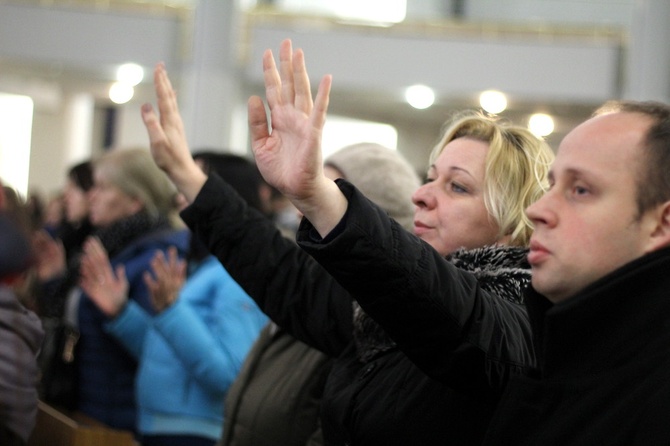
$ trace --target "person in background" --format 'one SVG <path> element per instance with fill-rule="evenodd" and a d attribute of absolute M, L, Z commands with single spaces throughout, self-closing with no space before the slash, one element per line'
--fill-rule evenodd
<path fill-rule="evenodd" d="M 144 273 L 151 270 L 151 262 L 157 251 L 165 251 L 172 246 L 176 247 L 180 259 L 185 255 L 188 245 L 188 233 L 184 230 L 175 230 L 170 223 L 169 216 L 173 209 L 174 190 L 163 173 L 155 167 L 147 149 L 116 149 L 107 152 L 93 162 L 93 186 L 89 193 L 90 207 L 89 219 L 95 228 L 94 237 L 89 237 L 84 245 L 83 269 L 86 257 L 93 251 L 110 260 L 96 277 L 81 277 L 83 294 L 70 301 L 80 335 L 74 352 L 77 371 L 77 399 L 75 409 L 113 428 L 135 431 L 137 426 L 135 394 L 135 378 L 138 361 L 110 331 L 113 321 L 108 307 L 100 308 L 101 295 L 123 296 L 124 302 L 151 315 L 155 313 L 144 277 Z M 118 303 L 113 299 L 104 299 L 112 305 Z"/>
<path fill-rule="evenodd" d="M 224 414 L 223 403 L 230 384 L 235 378 L 250 347 L 267 321 L 254 302 L 228 274 L 215 257 L 211 256 L 197 238 L 192 237 L 187 262 L 179 261 L 176 248 L 170 248 L 167 257 L 160 250 L 151 263 L 151 271 L 143 275 L 149 289 L 156 314 L 152 315 L 134 301 L 128 299 L 124 274 L 114 276 L 104 251 L 98 243 L 88 242 L 82 269 L 82 288 L 109 320 L 105 331 L 115 337 L 140 362 L 136 382 L 138 412 L 138 431 L 143 446 L 198 445 L 213 445 L 220 438 Z M 260 175 L 250 161 L 236 155 L 211 152 L 194 156 L 206 170 L 216 172 L 229 180 L 250 205 L 260 209 L 259 191 Z M 112 283 L 107 287 L 99 286 L 97 278 L 101 276 L 109 277 Z"/>
<path fill-rule="evenodd" d="M 214 175 L 205 176 L 191 160 L 174 94 L 162 64 L 154 72 L 160 119 L 147 104 L 142 109 L 155 161 L 166 172 L 191 205 L 181 213 L 184 220 L 263 309 L 279 325 L 300 340 L 334 358 L 322 399 L 321 420 L 325 444 L 405 445 L 410 444 L 479 444 L 501 392 L 499 378 L 478 389 L 444 385 L 426 376 L 398 348 L 391 338 L 362 312 L 355 311 L 351 296 L 330 274 L 302 250 L 243 206 L 229 187 Z M 527 315 L 520 303 L 522 289 L 531 280 L 525 256 L 531 229 L 521 209 L 541 195 L 552 153 L 548 146 L 525 129 L 507 125 L 482 116 L 468 115 L 450 125 L 445 145 L 435 149 L 441 153 L 431 168 L 431 183 L 413 192 L 418 216 L 429 208 L 435 218 L 436 236 L 429 238 L 443 256 L 452 254 L 453 270 L 467 278 L 467 287 L 485 295 L 486 305 L 502 307 L 514 317 L 513 328 L 524 335 L 529 331 Z M 273 84 L 273 100 L 292 101 L 293 87 L 301 93 L 298 111 L 288 106 L 282 122 L 309 116 L 312 105 L 306 73 L 295 61 L 303 76 L 282 88 Z M 463 340 L 464 356 L 476 354 L 475 362 L 508 347 L 516 350 L 519 368 L 534 360 L 527 347 L 487 342 L 485 331 L 474 346 Z M 414 169 L 400 157 L 415 185 L 412 190 L 398 189 L 397 197 L 404 196 L 405 211 L 402 216 L 390 214 L 410 228 L 413 221 L 412 191 L 419 185 Z M 275 127 L 273 134 L 288 145 L 303 131 L 314 138 L 306 148 L 318 143 L 321 120 L 302 122 L 299 130 L 291 135 Z M 401 174 L 388 175 L 385 169 L 370 163 L 367 174 L 379 177 L 380 189 L 397 187 Z M 282 49 L 282 69 L 290 69 L 292 51 L 288 42 Z M 279 79 L 268 58 L 265 65 L 267 82 Z M 486 196 L 499 205 L 497 213 L 488 213 Z M 252 132 L 255 136 L 266 123 L 251 120 Z M 321 93 L 314 110 L 325 111 Z M 393 228 L 401 236 L 408 234 L 399 223 Z M 519 174 L 509 178 L 508 166 L 513 166 Z M 391 219 L 385 209 L 377 219 Z M 357 263 L 357 267 L 363 275 L 368 267 Z M 396 280 L 392 270 L 386 280 Z M 303 163 L 286 170 L 302 169 Z M 324 168 L 319 157 L 319 174 Z M 284 150 L 276 140 L 276 150 Z M 490 361 L 493 370 L 499 365 Z"/>
<path fill-rule="evenodd" d="M 68 170 L 65 185 L 63 190 L 63 194 L 65 221 L 63 226 L 59 230 L 57 237 L 62 240 L 68 262 L 80 254 L 83 243 L 93 230 L 89 217 L 89 205 L 88 194 L 93 186 L 93 170 L 91 161 L 85 161 L 75 165 Z"/>
<path fill-rule="evenodd" d="M 64 302 L 69 290 L 75 286 L 78 276 L 79 258 L 84 240 L 93 232 L 93 227 L 89 219 L 89 209 L 88 194 L 93 184 L 93 174 L 91 162 L 87 161 L 77 164 L 68 170 L 65 187 L 63 191 L 64 219 L 52 236 L 45 231 L 39 231 L 35 236 L 36 251 L 39 255 L 37 267 L 37 275 L 44 288 L 41 293 L 38 312 L 43 317 L 51 317 L 62 318 Z"/>
<path fill-rule="evenodd" d="M 39 319 L 34 313 L 23 306 L 17 297 L 14 288 L 23 281 L 33 262 L 30 240 L 30 228 L 21 225 L 23 218 L 16 215 L 16 210 L 7 210 L 4 190 L 0 190 L 0 444 L 10 446 L 20 446 L 26 444 L 34 428 L 37 416 L 39 371 L 36 358 L 43 337 L 43 333 Z"/>
<path fill-rule="evenodd" d="M 50 195 L 46 200 L 46 203 L 42 204 L 42 200 L 38 196 L 34 194 L 34 200 L 33 205 L 35 209 L 32 214 L 33 221 L 36 227 L 45 230 L 51 237 L 56 237 L 61 227 L 66 220 L 64 193 L 60 190 Z"/>
<path fill-rule="evenodd" d="M 76 404 L 76 372 L 71 350 L 79 335 L 76 326 L 76 321 L 66 317 L 65 309 L 69 299 L 75 299 L 78 294 L 78 284 L 80 259 L 83 242 L 94 230 L 89 218 L 89 205 L 88 194 L 93 185 L 93 169 L 90 161 L 84 161 L 73 166 L 68 170 L 63 191 L 64 219 L 52 235 L 44 230 L 36 232 L 33 239 L 36 254 L 37 304 L 37 312 L 41 319 L 46 333 L 39 357 L 41 371 L 40 396 L 45 402 L 66 411 L 73 410 Z"/>

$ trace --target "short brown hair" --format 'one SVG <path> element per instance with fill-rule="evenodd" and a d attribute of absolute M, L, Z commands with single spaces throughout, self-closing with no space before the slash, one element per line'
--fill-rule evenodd
<path fill-rule="evenodd" d="M 594 117 L 610 113 L 634 113 L 641 114 L 651 119 L 652 123 L 643 139 L 643 148 L 646 152 L 646 165 L 643 165 L 637 181 L 636 201 L 640 215 L 660 204 L 670 200 L 670 105 L 654 101 L 608 101 L 594 112 Z"/>

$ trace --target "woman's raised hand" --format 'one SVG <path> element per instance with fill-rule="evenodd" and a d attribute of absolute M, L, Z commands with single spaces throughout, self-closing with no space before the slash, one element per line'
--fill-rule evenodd
<path fill-rule="evenodd" d="M 293 51 L 291 41 L 286 39 L 281 44 L 278 70 L 271 50 L 266 50 L 263 57 L 263 67 L 267 101 L 270 112 L 270 127 L 261 97 L 254 96 L 249 99 L 248 114 L 252 148 L 257 165 L 266 181 L 286 195 L 323 236 L 327 234 L 339 221 L 346 211 L 347 201 L 334 183 L 324 176 L 321 149 L 322 130 L 325 123 L 332 77 L 328 75 L 321 80 L 316 98 L 312 100 L 309 80 L 302 50 Z"/>
<path fill-rule="evenodd" d="M 181 116 L 179 112 L 176 95 L 163 64 L 159 62 L 154 71 L 154 83 L 157 100 L 158 116 L 150 104 L 144 104 L 141 110 L 142 118 L 149 135 L 152 156 L 158 167 L 165 171 L 178 190 L 183 193 L 189 203 L 193 202 L 206 180 L 205 174 L 198 168 L 193 159 L 188 146 Z"/>

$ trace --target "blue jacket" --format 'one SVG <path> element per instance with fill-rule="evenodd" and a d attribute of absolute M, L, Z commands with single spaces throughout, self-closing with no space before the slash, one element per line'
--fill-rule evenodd
<path fill-rule="evenodd" d="M 78 395 L 78 410 L 112 427 L 135 431 L 136 425 L 136 411 L 134 386 L 137 362 L 117 340 L 105 331 L 104 326 L 109 320 L 84 293 L 79 301 L 78 314 L 78 323 L 81 336 L 77 345 Z M 129 286 L 129 301 L 149 312 L 153 312 L 148 291 L 142 277 L 144 272 L 150 269 L 150 261 L 158 250 L 166 251 L 169 246 L 176 246 L 183 256 L 188 246 L 189 234 L 186 230 L 174 231 L 168 230 L 151 233 L 134 241 L 110 260 L 113 268 L 120 264 L 124 264 Z"/>
<path fill-rule="evenodd" d="M 220 439 L 225 395 L 236 376 L 251 346 L 267 321 L 254 302 L 229 275 L 216 258 L 210 256 L 203 260 L 188 278 L 177 301 L 163 312 L 153 317 L 135 302 L 130 302 L 119 316 L 108 324 L 107 328 L 140 362 L 136 388 L 139 413 L 138 431 L 144 435 L 190 434 L 216 439 Z"/>

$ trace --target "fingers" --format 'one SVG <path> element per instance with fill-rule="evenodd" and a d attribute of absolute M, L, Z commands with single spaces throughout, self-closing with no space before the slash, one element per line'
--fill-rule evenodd
<path fill-rule="evenodd" d="M 153 274 L 158 282 L 168 275 L 167 268 L 167 263 L 163 252 L 158 250 L 150 262 Z"/>
<path fill-rule="evenodd" d="M 293 78 L 295 85 L 295 98 L 294 103 L 296 108 L 308 115 L 311 113 L 313 106 L 310 83 L 304 60 L 304 52 L 299 48 L 295 53 L 293 60 L 293 64 L 292 68 L 293 72 Z"/>
<path fill-rule="evenodd" d="M 158 117 L 150 104 L 143 104 L 141 108 L 141 116 L 148 133 L 149 139 L 151 145 L 155 145 L 161 141 L 165 140 L 165 135 L 159 121 Z"/>
<path fill-rule="evenodd" d="M 160 63 L 154 68 L 154 85 L 158 109 L 158 115 L 153 109 L 150 104 L 144 104 L 141 109 L 141 113 L 144 123 L 148 130 L 151 143 L 155 144 L 166 139 L 165 131 L 167 127 L 173 127 L 181 130 L 183 124 L 179 112 L 176 93 L 173 88 L 164 65 Z"/>
<path fill-rule="evenodd" d="M 280 50 L 280 68 L 281 90 L 281 96 L 283 104 L 293 104 L 295 96 L 294 86 L 292 54 L 292 44 L 290 39 L 286 39 L 281 43 Z"/>
<path fill-rule="evenodd" d="M 275 64 L 274 58 L 271 50 L 265 50 L 263 57 L 263 66 L 264 80 L 266 92 L 266 98 L 271 109 L 282 104 L 281 87 L 281 80 Z"/>
<path fill-rule="evenodd" d="M 158 63 L 154 71 L 154 80 L 158 107 L 160 115 L 161 124 L 165 125 L 166 121 L 170 121 L 174 119 L 175 114 L 178 115 L 178 106 L 176 93 L 173 88 L 164 65 L 163 63 Z"/>
<path fill-rule="evenodd" d="M 168 249 L 167 256 L 161 251 L 157 251 L 151 262 L 151 267 L 157 282 L 171 280 L 176 281 L 180 280 L 185 272 L 185 262 L 179 258 L 178 251 L 176 247 L 173 246 Z"/>
<path fill-rule="evenodd" d="M 125 267 L 123 264 L 118 264 L 115 270 L 115 275 L 117 280 L 120 281 L 124 281 L 126 280 Z"/>
<path fill-rule="evenodd" d="M 156 291 L 158 284 L 156 280 L 155 281 L 153 277 L 151 273 L 152 272 L 146 271 L 143 274 L 143 279 L 148 289 L 152 295 Z"/>
<path fill-rule="evenodd" d="M 263 102 L 261 98 L 257 96 L 252 96 L 248 102 L 248 122 L 252 149 L 254 149 L 260 145 L 262 145 L 266 139 L 270 136 L 267 116 Z"/>
<path fill-rule="evenodd" d="M 156 95 L 158 102 L 159 111 L 161 116 L 169 110 L 169 93 L 172 89 L 167 78 L 163 64 L 157 64 L 154 70 L 154 86 Z M 141 110 L 141 115 L 148 132 L 151 144 L 154 145 L 166 139 L 162 124 L 158 116 L 151 105 L 147 103 L 142 105 Z M 168 86 L 166 87 L 166 79 Z"/>
<path fill-rule="evenodd" d="M 329 101 L 329 95 L 332 83 L 332 75 L 326 75 L 320 83 L 313 110 L 310 117 L 313 127 L 322 129 L 325 123 Z"/>
<path fill-rule="evenodd" d="M 176 279 L 182 280 L 185 275 L 186 268 L 186 264 L 183 260 L 179 258 L 177 247 L 171 246 L 168 250 L 169 267 L 172 273 Z"/>

